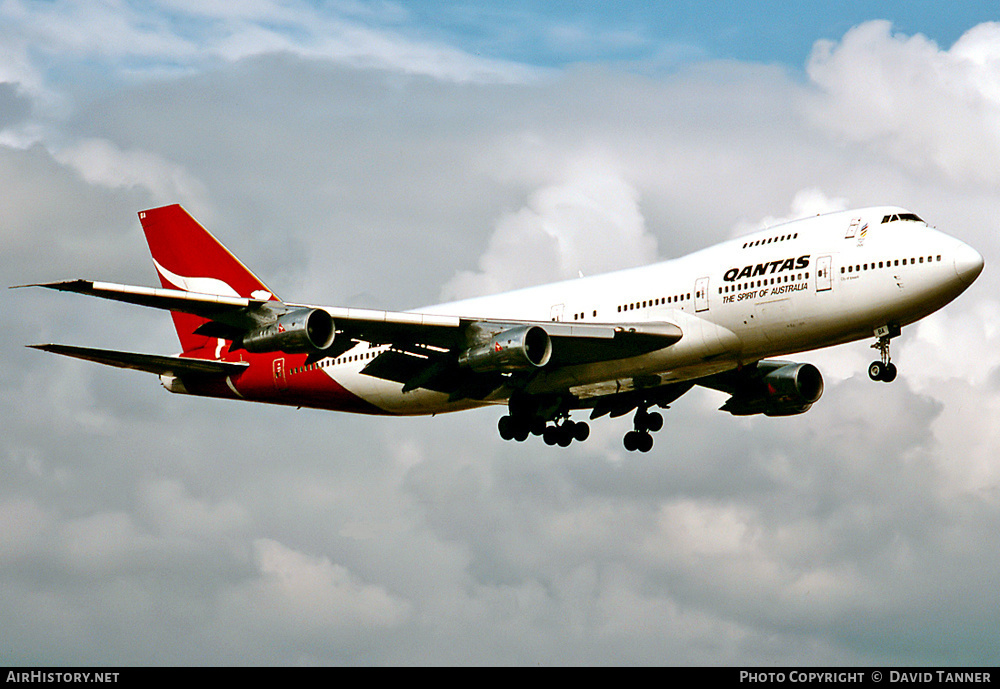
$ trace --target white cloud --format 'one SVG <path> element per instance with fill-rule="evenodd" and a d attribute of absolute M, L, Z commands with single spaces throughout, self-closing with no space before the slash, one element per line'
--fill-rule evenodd
<path fill-rule="evenodd" d="M 876 147 L 907 169 L 928 174 L 935 168 L 954 178 L 995 184 L 1000 176 L 1000 23 L 984 23 L 968 31 L 947 51 L 921 35 L 907 36 L 893 33 L 890 22 L 874 21 L 853 28 L 838 42 L 818 41 L 807 67 L 810 78 L 821 91 L 812 106 L 812 115 L 820 126 L 847 139 Z"/>
<path fill-rule="evenodd" d="M 735 227 L 731 236 L 736 237 L 770 227 L 812 216 L 844 210 L 848 209 L 848 202 L 842 198 L 829 198 L 818 188 L 807 188 L 797 192 L 791 202 L 789 214 L 782 217 L 768 216 L 755 223 L 742 222 Z"/>
<path fill-rule="evenodd" d="M 113 188 L 143 187 L 151 193 L 156 202 L 163 204 L 181 202 L 203 206 L 207 205 L 204 200 L 206 193 L 204 185 L 190 174 L 181 166 L 163 159 L 159 156 L 139 149 L 123 150 L 110 141 L 103 139 L 84 139 L 58 151 L 54 156 L 58 161 L 75 170 L 90 184 Z"/>
<path fill-rule="evenodd" d="M 581 273 L 592 274 L 648 263 L 656 259 L 656 239 L 647 232 L 639 204 L 639 194 L 614 167 L 602 161 L 586 158 L 572 163 L 566 181 L 542 188 L 530 196 L 527 206 L 500 219 L 479 264 L 480 272 L 463 271 L 450 280 L 442 290 L 442 299 L 449 300 L 484 295 L 526 286 L 576 277 Z"/>
<path fill-rule="evenodd" d="M 159 533 L 166 535 L 182 535 L 208 538 L 228 533 L 248 523 L 248 516 L 245 509 L 232 499 L 217 505 L 191 496 L 180 481 L 172 479 L 161 479 L 147 482 L 139 488 L 142 503 L 150 518 L 157 527 Z"/>
<path fill-rule="evenodd" d="M 242 609 L 249 605 L 267 617 L 268 622 L 291 630 L 300 626 L 306 630 L 351 628 L 356 625 L 380 627 L 394 627 L 406 621 L 411 609 L 407 602 L 394 596 L 382 587 L 361 582 L 345 568 L 332 562 L 327 557 L 314 557 L 296 551 L 274 540 L 262 538 L 253 542 L 254 559 L 259 575 L 257 580 L 234 591 L 235 603 Z"/>

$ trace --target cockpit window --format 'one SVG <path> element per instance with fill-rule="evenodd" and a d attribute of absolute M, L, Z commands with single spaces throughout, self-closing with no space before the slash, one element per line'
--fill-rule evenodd
<path fill-rule="evenodd" d="M 894 214 L 883 216 L 882 224 L 899 221 L 907 221 L 924 222 L 920 217 L 912 213 L 901 213 L 899 214 Z"/>

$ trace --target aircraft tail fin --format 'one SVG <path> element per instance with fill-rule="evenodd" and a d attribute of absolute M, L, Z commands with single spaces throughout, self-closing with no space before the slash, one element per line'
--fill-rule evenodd
<path fill-rule="evenodd" d="M 220 242 L 178 204 L 141 211 L 139 216 L 161 284 L 165 288 L 208 294 L 264 300 L 278 300 L 271 290 Z M 174 311 L 172 317 L 184 352 L 207 348 L 214 338 L 194 333 L 207 320 L 199 316 Z"/>

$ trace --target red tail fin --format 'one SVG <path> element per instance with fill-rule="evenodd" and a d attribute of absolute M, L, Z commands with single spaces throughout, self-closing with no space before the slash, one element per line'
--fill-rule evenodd
<path fill-rule="evenodd" d="M 180 206 L 176 204 L 140 212 L 139 216 L 161 284 L 164 288 L 188 291 L 268 300 L 277 298 L 250 270 Z M 202 318 L 188 314 L 172 312 L 173 318 L 183 350 L 187 352 L 205 347 L 213 338 L 194 334 L 195 330 L 207 321 Z"/>

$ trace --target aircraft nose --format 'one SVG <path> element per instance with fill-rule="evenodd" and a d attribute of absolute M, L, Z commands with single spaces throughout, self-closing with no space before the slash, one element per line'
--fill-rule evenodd
<path fill-rule="evenodd" d="M 983 270 L 984 264 L 984 260 L 981 254 L 971 247 L 963 243 L 958 249 L 955 254 L 954 263 L 956 273 L 960 280 L 966 284 L 971 285 Z"/>

